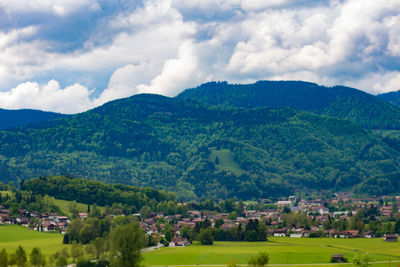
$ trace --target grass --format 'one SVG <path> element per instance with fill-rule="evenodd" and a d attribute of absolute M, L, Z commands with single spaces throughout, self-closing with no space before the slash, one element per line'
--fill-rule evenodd
<path fill-rule="evenodd" d="M 261 251 L 267 252 L 270 256 L 270 264 L 301 264 L 326 263 L 329 267 L 329 262 L 332 254 L 343 254 L 350 262 L 354 256 L 358 254 L 368 252 L 374 257 L 375 261 L 400 260 L 400 242 L 392 243 L 383 242 L 381 238 L 375 239 L 344 239 L 322 238 L 315 239 L 307 238 L 298 239 L 290 238 L 270 238 L 270 242 L 217 242 L 212 246 L 193 245 L 183 248 L 163 248 L 152 252 L 146 253 L 144 262 L 146 266 L 157 265 L 194 265 L 217 264 L 223 265 L 234 259 L 239 264 L 245 264 L 250 257 Z M 384 265 L 375 264 L 378 266 L 388 266 L 388 264 Z"/>
<path fill-rule="evenodd" d="M 10 253 L 14 252 L 20 244 L 26 251 L 28 255 L 34 247 L 40 248 L 43 253 L 47 256 L 50 256 L 68 245 L 62 245 L 63 235 L 59 233 L 47 233 L 35 231 L 26 228 L 21 226 L 15 225 L 0 225 L 0 250 L 5 249 Z"/>
<path fill-rule="evenodd" d="M 328 263 L 332 254 L 343 254 L 351 261 L 355 255 L 368 252 L 374 257 L 375 261 L 387 261 L 390 259 L 394 261 L 400 261 L 400 242 L 388 243 L 379 238 L 375 239 L 360 239 L 308 238 L 281 238 L 271 237 L 269 242 L 216 242 L 211 246 L 193 245 L 182 248 L 164 248 L 144 254 L 144 266 L 189 265 L 213 265 L 225 266 L 227 262 L 234 260 L 239 264 L 246 264 L 249 258 L 261 251 L 267 252 L 270 256 L 270 264 L 294 264 L 290 267 L 294 267 L 299 264 L 327 263 L 318 267 L 329 266 L 336 266 Z M 34 231 L 21 226 L 13 225 L 0 225 L 0 251 L 4 248 L 9 252 L 13 252 L 20 244 L 29 254 L 33 247 L 39 247 L 47 257 L 64 248 L 70 246 L 62 244 L 63 235 L 56 233 L 46 233 Z M 391 266 L 387 263 L 377 264 L 373 266 Z M 400 265 L 400 263 L 391 263 L 393 267 Z"/>
<path fill-rule="evenodd" d="M 72 202 L 73 201 L 71 201 L 56 199 L 52 197 L 53 198 L 50 198 L 53 203 L 60 208 L 61 211 L 65 214 L 70 215 L 69 205 L 70 206 Z M 88 208 L 88 206 L 87 204 L 79 203 L 77 201 L 77 206 L 79 210 L 79 212 L 87 212 Z M 103 214 L 105 211 L 105 207 L 97 206 L 97 207 Z"/>
<path fill-rule="evenodd" d="M 221 171 L 230 171 L 236 175 L 237 176 L 239 176 L 245 173 L 234 159 L 234 156 L 232 152 L 228 149 L 222 149 L 220 150 L 212 150 L 209 156 L 209 161 L 213 162 L 214 163 L 217 156 L 219 160 L 219 164 L 216 164 L 217 169 Z"/>

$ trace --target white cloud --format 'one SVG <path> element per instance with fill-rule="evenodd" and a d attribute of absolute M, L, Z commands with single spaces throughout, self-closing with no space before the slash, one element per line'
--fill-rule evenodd
<path fill-rule="evenodd" d="M 81 104 L 79 108 L 62 103 L 63 108 L 57 108 L 50 98 L 34 102 L 36 108 L 44 108 L 71 113 L 102 104 L 107 101 L 144 92 L 158 93 L 170 96 L 178 94 L 182 89 L 212 80 L 227 80 L 231 82 L 251 82 L 268 79 L 307 80 L 327 85 L 344 84 L 374 93 L 398 89 L 398 70 L 400 62 L 400 1 L 384 0 L 313 1 L 309 6 L 305 0 L 275 0 L 271 1 L 245 0 L 197 0 L 193 1 L 173 0 L 147 0 L 133 10 L 126 10 L 102 22 L 75 51 L 57 50 L 51 40 L 36 38 L 42 30 L 41 26 L 26 26 L 0 32 L 0 83 L 2 89 L 13 88 L 0 96 L 12 95 L 19 101 L 12 101 L 7 104 L 9 108 L 26 106 L 30 102 L 22 100 L 24 96 L 29 97 L 28 88 L 40 95 L 47 86 L 25 81 L 45 81 L 56 79 L 62 84 L 78 83 L 72 86 L 82 94 L 76 94 Z M 63 16 L 79 11 L 101 8 L 101 2 L 87 0 L 51 1 L 20 1 L 0 0 L 0 9 L 4 9 L 7 14 L 41 14 L 45 12 Z M 93 97 L 88 88 L 93 88 L 90 81 L 96 80 L 100 75 L 104 84 L 96 89 L 97 98 Z M 74 99 L 64 95 L 67 88 L 58 86 L 54 97 L 62 95 L 66 101 Z M 102 77 L 111 77 L 108 82 Z"/>
<path fill-rule="evenodd" d="M 201 73 L 197 72 L 198 63 L 193 44 L 189 42 L 185 42 L 180 47 L 178 56 L 177 58 L 169 59 L 165 62 L 161 73 L 152 80 L 150 85 L 140 84 L 138 88 L 140 92 L 155 93 L 170 96 L 174 96 L 184 89 L 200 81 Z"/>
<path fill-rule="evenodd" d="M 38 109 L 49 111 L 54 111 L 62 113 L 74 113 L 81 112 L 94 107 L 89 97 L 91 93 L 88 89 L 78 84 L 71 85 L 65 88 L 60 88 L 59 82 L 52 80 L 42 87 L 37 83 L 28 82 L 21 84 L 7 92 L 0 92 L 0 107 L 7 109 L 19 109 L 23 108 Z"/>
<path fill-rule="evenodd" d="M 136 66 L 130 64 L 116 70 L 111 77 L 108 86 L 108 88 L 104 90 L 98 98 L 93 101 L 94 105 L 97 106 L 105 103 L 111 100 L 131 96 L 141 92 L 136 88 L 140 84 L 149 82 L 152 76 L 152 72 L 149 64 L 145 63 Z"/>
<path fill-rule="evenodd" d="M 380 72 L 368 73 L 364 75 L 361 79 L 354 79 L 344 82 L 345 85 L 351 86 L 357 88 L 369 88 L 369 93 L 376 94 L 387 93 L 387 92 L 400 90 L 400 71 L 393 71 L 391 72 L 386 72 L 384 73 Z"/>
<path fill-rule="evenodd" d="M 37 12 L 54 13 L 54 14 L 63 16 L 80 9 L 86 8 L 90 10 L 96 10 L 100 9 L 99 3 L 95 0 L 16 0 L 0 0 L 0 8 L 4 9 L 8 14 L 20 13 Z"/>

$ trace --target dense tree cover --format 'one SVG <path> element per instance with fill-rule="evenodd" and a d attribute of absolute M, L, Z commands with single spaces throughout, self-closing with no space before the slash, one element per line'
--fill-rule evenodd
<path fill-rule="evenodd" d="M 395 105 L 400 105 L 400 89 L 399 91 L 391 92 L 380 94 L 379 94 L 376 96 L 382 99 Z"/>
<path fill-rule="evenodd" d="M 354 191 L 355 193 L 367 195 L 383 195 L 393 193 L 395 190 L 400 188 L 400 172 L 396 172 L 388 174 L 375 176 L 367 179 L 355 186 Z"/>
<path fill-rule="evenodd" d="M 356 89 L 342 86 L 328 87 L 318 85 L 314 83 L 295 81 L 260 81 L 253 84 L 229 84 L 226 82 L 212 82 L 204 84 L 196 88 L 185 90 L 177 98 L 194 100 L 213 105 L 218 105 L 250 108 L 259 107 L 289 107 L 299 110 L 309 111 L 317 114 L 349 120 L 368 129 L 400 129 L 400 108 L 389 103 L 377 97 Z"/>
<path fill-rule="evenodd" d="M 4 129 L 14 127 L 20 127 L 26 125 L 55 119 L 67 116 L 63 114 L 51 112 L 42 111 L 38 110 L 23 109 L 19 110 L 10 110 L 0 109 L 0 129 Z"/>
<path fill-rule="evenodd" d="M 256 220 L 250 219 L 246 226 L 241 224 L 234 226 L 229 226 L 228 228 L 224 228 L 223 225 L 224 224 L 223 220 L 217 220 L 215 223 L 214 228 L 211 228 L 211 222 L 207 220 L 201 222 L 197 222 L 193 228 L 189 228 L 185 225 L 181 230 L 181 236 L 186 238 L 190 241 L 196 240 L 205 245 L 209 245 L 213 244 L 213 241 L 246 241 L 250 242 L 259 241 L 267 241 L 267 227 L 263 220 L 254 219 Z"/>
<path fill-rule="evenodd" d="M 113 228 L 110 234 L 111 251 L 114 252 L 116 257 L 111 261 L 111 267 L 133 267 L 140 266 L 140 262 L 142 261 L 142 256 L 139 250 L 144 247 L 146 241 L 145 236 L 138 222 L 137 221 L 128 224 L 117 226 Z"/>
<path fill-rule="evenodd" d="M 23 189 L 38 194 L 49 195 L 59 199 L 74 200 L 81 203 L 90 204 L 95 203 L 102 206 L 108 205 L 110 206 L 116 203 L 122 203 L 136 208 L 136 211 L 146 204 L 152 202 L 156 203 L 175 199 L 175 195 L 173 194 L 149 188 L 140 188 L 133 186 L 118 184 L 109 185 L 100 182 L 83 179 L 77 179 L 66 176 L 60 176 L 56 177 L 41 177 L 28 180 L 23 184 Z"/>
<path fill-rule="evenodd" d="M 347 121 L 320 116 L 287 108 L 260 108 L 250 109 L 223 107 L 209 107 L 190 100 L 182 100 L 153 95 L 139 95 L 129 98 L 113 101 L 91 111 L 66 118 L 41 123 L 34 127 L 0 131 L 0 176 L 3 181 L 8 182 L 18 177 L 23 179 L 40 176 L 67 174 L 71 176 L 144 187 L 148 186 L 163 190 L 176 192 L 179 199 L 193 200 L 199 198 L 224 198 L 237 197 L 243 199 L 272 197 L 291 194 L 296 190 L 347 189 L 369 178 L 399 171 L 398 156 L 398 147 L 390 145 L 379 136 L 371 133 Z M 67 194 L 68 199 L 78 199 L 85 203 L 93 203 L 89 197 L 103 191 L 103 187 L 76 191 L 62 187 L 53 188 L 49 185 L 46 190 L 56 190 L 57 196 Z M 132 203 L 139 209 L 143 205 L 142 196 L 151 197 L 140 190 L 132 194 L 113 195 L 109 190 L 102 196 L 122 198 L 116 202 Z M 217 165 L 211 153 L 218 155 Z M 98 205 L 103 198 L 95 197 Z M 223 155 L 230 155 L 230 162 Z M 115 190 L 116 186 L 109 188 Z"/>
<path fill-rule="evenodd" d="M 61 209 L 51 201 L 47 195 L 43 196 L 39 194 L 35 194 L 31 192 L 16 190 L 12 192 L 4 195 L 0 194 L 0 205 L 4 206 L 8 210 L 11 217 L 15 217 L 19 216 L 18 210 L 24 209 L 30 212 L 39 212 L 43 214 L 51 212 L 55 213 L 62 214 Z"/>

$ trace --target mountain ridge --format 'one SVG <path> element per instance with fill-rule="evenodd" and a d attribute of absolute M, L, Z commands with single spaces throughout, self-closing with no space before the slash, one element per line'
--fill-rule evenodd
<path fill-rule="evenodd" d="M 195 100 L 207 104 L 250 108 L 263 106 L 274 107 L 290 107 L 299 110 L 308 111 L 320 115 L 350 120 L 363 127 L 369 129 L 400 129 L 400 108 L 385 101 L 377 97 L 356 89 L 343 86 L 325 87 L 314 83 L 299 81 L 259 81 L 252 84 L 229 84 L 226 82 L 212 82 L 203 84 L 195 88 L 185 90 L 176 97 L 178 98 Z"/>
<path fill-rule="evenodd" d="M 20 109 L 16 110 L 0 109 L 0 129 L 6 129 L 14 127 L 20 127 L 55 119 L 64 117 L 69 116 L 64 114 L 58 113 L 39 110 L 29 109 Z"/>
<path fill-rule="evenodd" d="M 33 127 L 17 128 L 0 132 L 0 176 L 3 181 L 15 181 L 16 177 L 23 179 L 40 176 L 65 174 L 80 178 L 86 178 L 114 183 L 123 183 L 138 186 L 148 186 L 169 191 L 175 191 L 180 199 L 237 197 L 243 199 L 287 195 L 297 190 L 347 190 L 372 177 L 400 171 L 398 159 L 400 153 L 396 147 L 385 143 L 384 139 L 346 120 L 332 118 L 285 107 L 275 108 L 266 107 L 246 108 L 222 106 L 212 106 L 189 99 L 170 98 L 158 95 L 142 94 L 131 97 L 112 101 L 92 110 L 64 118 L 37 124 Z M 236 168 L 240 168 L 238 173 L 229 170 L 232 160 Z M 218 164 L 212 155 L 220 155 Z M 230 161 L 225 160 L 224 155 L 229 155 Z"/>

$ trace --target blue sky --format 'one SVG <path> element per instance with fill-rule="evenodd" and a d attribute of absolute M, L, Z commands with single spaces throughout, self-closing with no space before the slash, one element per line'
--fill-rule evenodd
<path fill-rule="evenodd" d="M 400 0 L 352 0 L 346 1 L 290 0 L 154 0 L 150 1 L 104 0 L 0 0 L 0 107 L 10 109 L 31 108 L 68 113 L 82 112 L 111 100 L 140 93 L 157 93 L 173 97 L 183 90 L 208 81 L 223 80 L 233 83 L 248 83 L 263 79 L 282 80 L 305 80 L 329 86 L 338 84 L 350 86 L 375 94 L 400 89 Z"/>

